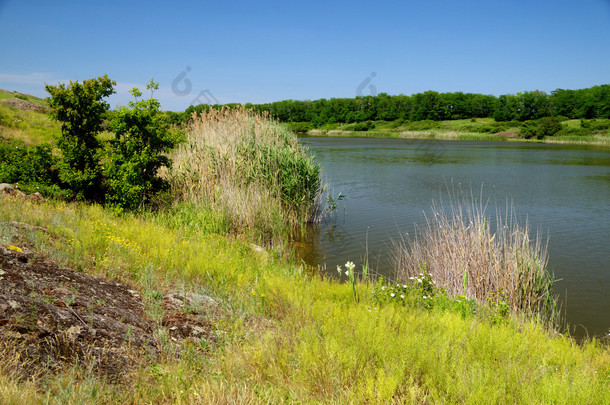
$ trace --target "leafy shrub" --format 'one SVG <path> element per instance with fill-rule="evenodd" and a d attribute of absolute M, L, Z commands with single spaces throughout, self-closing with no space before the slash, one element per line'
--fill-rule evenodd
<path fill-rule="evenodd" d="M 151 99 L 137 101 L 142 94 L 137 88 L 130 90 L 136 99 L 136 102 L 129 102 L 129 107 L 120 107 L 111 122 L 111 128 L 115 133 L 116 138 L 108 142 L 104 159 L 105 163 L 103 172 L 108 192 L 106 202 L 119 209 L 135 209 L 157 192 L 167 188 L 167 183 L 157 175 L 159 167 L 171 165 L 169 158 L 164 154 L 175 146 L 176 140 L 172 135 L 167 118 L 160 110 L 160 103 L 152 97 L 152 92 L 158 88 L 158 84 L 151 79 L 147 86 L 151 93 Z"/>
<path fill-rule="evenodd" d="M 52 153 L 51 145 L 46 144 L 29 147 L 22 142 L 14 141 L 0 141 L 0 183 L 9 183 L 13 184 L 18 183 L 23 190 L 28 192 L 35 191 L 42 191 L 46 194 L 56 195 L 60 192 L 58 170 L 58 160 Z"/>
<path fill-rule="evenodd" d="M 586 136 L 591 135 L 592 131 L 590 129 L 586 128 L 565 128 L 564 126 L 564 128 L 556 133 L 555 136 Z"/>
<path fill-rule="evenodd" d="M 81 83 L 70 81 L 70 85 L 60 84 L 58 86 L 46 85 L 45 88 L 49 95 L 50 116 L 61 123 L 61 135 L 57 142 L 57 146 L 61 149 L 63 157 L 59 165 L 60 179 L 68 185 L 78 198 L 96 201 L 102 201 L 104 196 L 100 163 L 101 142 L 96 137 L 101 130 L 105 112 L 109 110 L 109 104 L 101 99 L 114 93 L 113 87 L 116 83 L 110 80 L 107 75 L 93 79 L 85 80 Z"/>
<path fill-rule="evenodd" d="M 142 94 L 137 88 L 130 92 L 136 97 L 136 101 L 109 114 L 109 105 L 102 99 L 113 93 L 115 83 L 105 75 L 96 79 L 85 80 L 81 83 L 71 81 L 69 85 L 45 86 L 50 95 L 51 116 L 61 123 L 62 134 L 57 143 L 63 155 L 59 163 L 59 179 L 68 185 L 78 198 L 109 204 L 119 210 L 136 208 L 148 200 L 150 196 L 163 189 L 167 185 L 156 173 L 163 166 L 169 166 L 170 160 L 165 154 L 177 143 L 178 133 L 170 128 L 167 116 L 160 111 L 160 105 L 152 95 L 159 85 L 151 79 L 147 86 L 151 93 L 150 99 L 138 101 Z M 109 126 L 115 133 L 115 138 L 103 145 L 97 135 Z"/>
<path fill-rule="evenodd" d="M 563 127 L 558 119 L 554 117 L 546 117 L 541 119 L 536 132 L 537 139 L 541 139 L 548 136 L 554 136 L 555 134 L 563 129 Z"/>
<path fill-rule="evenodd" d="M 602 132 L 608 130 L 610 127 L 610 119 L 597 119 L 589 122 L 588 123 L 587 128 L 591 130 L 593 132 Z"/>
<path fill-rule="evenodd" d="M 291 122 L 287 124 L 287 129 L 293 132 L 299 134 L 303 134 L 314 128 L 310 122 Z"/>
<path fill-rule="evenodd" d="M 538 127 L 536 122 L 534 121 L 528 120 L 530 121 L 525 121 L 521 124 L 520 129 L 519 135 L 523 138 L 528 139 L 535 137 L 537 134 Z"/>
<path fill-rule="evenodd" d="M 353 128 L 355 132 L 356 131 L 368 131 L 375 128 L 375 124 L 371 121 L 363 121 L 365 122 L 360 122 L 355 124 Z"/>

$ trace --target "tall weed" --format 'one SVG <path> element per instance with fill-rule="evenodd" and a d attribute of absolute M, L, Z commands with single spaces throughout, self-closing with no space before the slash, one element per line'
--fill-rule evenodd
<path fill-rule="evenodd" d="M 424 225 L 418 229 L 415 238 L 406 237 L 396 243 L 394 262 L 398 278 L 403 282 L 419 274 L 423 267 L 431 274 L 437 286 L 445 288 L 449 294 L 455 296 L 462 295 L 475 299 L 481 304 L 492 302 L 498 305 L 507 305 L 512 312 L 543 317 L 544 321 L 556 321 L 557 311 L 557 301 L 552 291 L 553 279 L 546 267 L 548 260 L 546 243 L 539 234 L 531 239 L 528 224 L 520 225 L 510 208 L 504 216 L 496 215 L 494 222 L 486 213 L 486 207 L 474 198 L 459 200 L 453 197 L 448 211 L 442 206 L 434 205 L 431 216 L 427 217 Z"/>
<path fill-rule="evenodd" d="M 242 108 L 211 110 L 194 116 L 187 130 L 186 141 L 172 153 L 173 167 L 166 175 L 180 199 L 223 213 L 227 218 L 231 231 L 238 233 L 249 233 L 262 242 L 271 242 L 280 235 L 284 236 L 297 226 L 312 218 L 320 191 L 320 168 L 298 143 L 295 135 L 279 125 L 266 114 L 258 114 Z"/>

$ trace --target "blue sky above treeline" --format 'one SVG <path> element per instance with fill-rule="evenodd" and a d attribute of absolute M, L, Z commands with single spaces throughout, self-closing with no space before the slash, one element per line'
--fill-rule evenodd
<path fill-rule="evenodd" d="M 533 90 L 575 89 L 610 83 L 610 0 L 556 1 L 383 1 L 310 1 L 306 2 L 186 1 L 173 3 L 157 1 L 109 1 L 101 2 L 0 0 L 0 87 L 45 97 L 44 84 L 81 80 L 106 74 L 118 83 L 110 104 L 127 104 L 131 87 L 143 87 L 151 77 L 161 84 L 156 96 L 166 109 L 177 111 L 201 102 L 240 103 L 346 97 L 382 92 L 407 95 L 432 90 L 443 92 L 459 91 L 498 95 Z"/>

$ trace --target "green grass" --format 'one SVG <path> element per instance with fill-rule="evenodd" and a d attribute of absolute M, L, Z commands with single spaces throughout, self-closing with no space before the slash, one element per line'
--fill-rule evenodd
<path fill-rule="evenodd" d="M 47 114 L 31 111 L 25 111 L 6 106 L 0 102 L 0 137 L 23 140 L 26 144 L 33 145 L 44 143 L 53 143 L 56 138 L 61 132 L 59 124 L 52 120 Z"/>
<path fill-rule="evenodd" d="M 83 369 L 75 368 L 33 383 L 15 381 L 4 366 L 1 373 L 0 403 L 23 401 L 61 403 L 288 403 L 402 403 L 406 402 L 491 403 L 608 403 L 610 399 L 610 351 L 597 341 L 577 345 L 567 337 L 554 335 L 535 322 L 512 317 L 495 324 L 450 298 L 438 298 L 438 303 L 427 307 L 419 301 L 398 302 L 374 300 L 373 291 L 380 287 L 359 280 L 355 286 L 359 300 L 353 300 L 352 286 L 321 278 L 304 268 L 253 250 L 247 242 L 205 232 L 205 226 L 185 227 L 171 215 L 159 214 L 118 216 L 99 207 L 55 202 L 39 205 L 7 198 L 0 207 L 0 221 L 18 221 L 49 228 L 50 234 L 30 233 L 28 239 L 35 247 L 61 263 L 97 275 L 126 282 L 143 293 L 179 286 L 204 291 L 219 300 L 231 315 L 214 325 L 220 343 L 206 354 L 186 346 L 179 357 L 168 356 L 131 372 L 121 384 L 109 384 Z M 0 239 L 5 244 L 12 236 L 3 234 Z"/>
<path fill-rule="evenodd" d="M 518 138 L 518 134 L 521 122 L 497 122 L 492 118 L 477 118 L 473 120 L 469 119 L 437 121 L 404 122 L 398 121 L 373 121 L 375 128 L 368 131 L 354 131 L 354 124 L 327 124 L 317 129 L 308 131 L 309 136 L 355 137 L 360 138 L 395 138 L 449 140 L 538 142 L 587 144 L 606 145 L 610 144 L 610 133 L 606 130 L 597 130 L 592 135 L 578 136 L 563 136 L 547 137 L 543 140 Z M 567 120 L 562 123 L 566 128 L 581 129 L 581 120 Z M 584 120 L 592 125 L 600 125 L 595 123 L 605 120 Z"/>

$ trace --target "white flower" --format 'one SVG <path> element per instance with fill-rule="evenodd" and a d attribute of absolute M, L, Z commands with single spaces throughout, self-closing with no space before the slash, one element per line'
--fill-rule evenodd
<path fill-rule="evenodd" d="M 420 283 L 422 283 L 422 279 L 417 278 L 419 279 L 416 280 Z"/>
<path fill-rule="evenodd" d="M 423 299 L 427 299 L 428 297 L 424 295 L 423 298 Z"/>
<path fill-rule="evenodd" d="M 405 297 L 405 295 L 401 294 L 400 298 L 401 297 L 403 300 Z"/>
<path fill-rule="evenodd" d="M 396 294 L 395 293 L 391 293 L 391 296 L 392 298 L 395 297 Z"/>
<path fill-rule="evenodd" d="M 347 270 L 346 272 L 345 270 L 345 275 L 348 276 L 349 274 L 349 270 Z"/>
<path fill-rule="evenodd" d="M 386 289 L 386 286 L 382 286 L 381 289 L 384 290 Z"/>
<path fill-rule="evenodd" d="M 337 265 L 337 270 L 340 275 L 342 271 L 341 266 Z"/>
<path fill-rule="evenodd" d="M 405 289 L 408 287 L 405 283 L 402 287 Z"/>
<path fill-rule="evenodd" d="M 414 280 L 414 277 L 409 277 L 409 280 Z"/>

